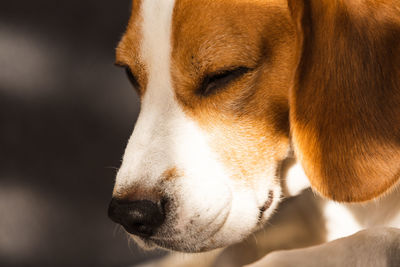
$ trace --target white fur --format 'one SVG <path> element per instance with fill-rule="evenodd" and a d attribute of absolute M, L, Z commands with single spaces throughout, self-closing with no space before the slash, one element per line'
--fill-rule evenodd
<path fill-rule="evenodd" d="M 295 164 L 291 166 L 287 172 L 285 179 L 286 191 L 289 197 L 290 196 L 294 196 L 298 195 L 305 189 L 310 187 L 311 186 L 309 181 L 300 163 L 296 162 Z"/>
<path fill-rule="evenodd" d="M 327 233 L 326 237 L 327 241 L 331 241 L 343 237 L 351 235 L 361 230 L 371 227 L 383 226 L 392 227 L 400 227 L 400 214 L 395 211 L 400 210 L 400 195 L 395 189 L 391 192 L 375 200 L 360 204 L 343 204 L 330 201 L 324 200 L 322 206 L 322 212 L 326 223 L 325 225 Z M 288 196 L 295 196 L 299 194 L 306 188 L 310 187 L 309 181 L 301 165 L 298 162 L 289 167 L 286 173 L 285 182 L 285 191 Z"/>
<path fill-rule="evenodd" d="M 152 244 L 183 251 L 201 251 L 223 246 L 242 240 L 257 229 L 259 225 L 260 208 L 267 199 L 269 190 L 275 192 L 272 206 L 263 214 L 262 222 L 269 217 L 277 205 L 281 194 L 279 185 L 274 177 L 276 166 L 266 166 L 265 170 L 254 178 L 254 186 L 248 185 L 245 180 L 234 180 L 230 169 L 222 164 L 217 153 L 210 146 L 210 133 L 199 127 L 193 119 L 186 115 L 177 102 L 171 78 L 171 34 L 174 0 L 143 0 L 141 5 L 142 31 L 142 41 L 140 45 L 140 57 L 145 65 L 148 76 L 148 83 L 142 99 L 141 111 L 136 125 L 125 152 L 123 163 L 116 178 L 115 194 L 134 188 L 157 190 L 162 192 L 173 203 L 168 211 L 166 221 L 147 244 Z M 341 205 L 329 202 L 324 205 L 324 215 L 326 220 L 329 240 L 348 235 L 371 225 L 398 226 L 399 216 L 390 216 L 393 209 L 383 210 L 379 208 L 374 209 L 372 205 L 399 207 L 399 194 L 395 192 L 376 203 L 360 205 Z M 296 194 L 309 185 L 300 165 L 295 165 L 288 173 L 287 182 L 290 195 Z M 165 182 L 162 175 L 169 168 L 176 168 L 182 176 Z"/>
<path fill-rule="evenodd" d="M 155 243 L 164 247 L 185 251 L 198 251 L 211 249 L 242 240 L 258 227 L 260 208 L 267 199 L 269 190 L 274 190 L 274 199 L 270 209 L 264 213 L 263 219 L 268 218 L 277 205 L 280 195 L 280 186 L 274 183 L 274 179 L 261 178 L 257 188 L 248 187 L 245 181 L 234 181 L 228 168 L 221 164 L 217 154 L 209 148 L 208 133 L 199 128 L 194 120 L 190 119 L 178 105 L 171 80 L 171 28 L 174 0 L 144 0 L 141 6 L 142 28 L 141 59 L 145 64 L 148 75 L 148 83 L 142 99 L 142 106 L 138 120 L 125 152 L 123 162 L 116 179 L 115 194 L 126 191 L 133 187 L 144 189 L 159 189 L 173 202 L 173 210 L 169 210 L 164 224 L 148 244 Z M 162 181 L 162 173 L 175 166 L 182 176 L 168 182 Z M 268 168 L 265 175 L 274 176 L 273 168 Z"/>
<path fill-rule="evenodd" d="M 357 222 L 351 212 L 344 205 L 330 201 L 325 204 L 323 211 L 326 220 L 327 238 L 328 241 L 334 240 L 341 237 L 347 236 L 353 234 L 362 229 L 361 225 Z"/>

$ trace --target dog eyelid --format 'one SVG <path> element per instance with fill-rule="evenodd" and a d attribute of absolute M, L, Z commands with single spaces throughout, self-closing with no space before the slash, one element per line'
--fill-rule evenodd
<path fill-rule="evenodd" d="M 196 92 L 197 95 L 206 97 L 215 93 L 220 89 L 225 87 L 232 82 L 237 79 L 251 70 L 251 68 L 242 66 L 238 67 L 235 67 L 209 74 L 205 75 L 201 82 L 200 86 Z"/>
<path fill-rule="evenodd" d="M 140 89 L 140 86 L 138 80 L 135 75 L 134 75 L 129 67 L 126 67 L 125 70 L 129 80 L 135 89 L 138 90 Z"/>
<path fill-rule="evenodd" d="M 127 65 L 116 62 L 114 65 L 118 67 L 124 68 L 127 76 L 130 82 L 134 88 L 139 94 L 140 91 L 140 86 L 139 82 L 137 78 L 133 73 L 130 67 Z"/>

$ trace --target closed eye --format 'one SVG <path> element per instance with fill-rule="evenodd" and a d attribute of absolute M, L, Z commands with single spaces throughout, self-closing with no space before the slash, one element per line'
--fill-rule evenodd
<path fill-rule="evenodd" d="M 136 77 L 132 72 L 130 68 L 129 67 L 125 67 L 125 71 L 129 80 L 134 88 L 137 90 L 139 90 L 140 89 L 140 85 L 137 78 Z"/>
<path fill-rule="evenodd" d="M 207 96 L 211 95 L 215 93 L 219 90 L 222 89 L 232 82 L 246 73 L 251 69 L 244 67 L 238 67 L 231 69 L 217 72 L 213 74 L 207 75 L 204 77 L 202 82 L 196 93 L 201 96 Z"/>
<path fill-rule="evenodd" d="M 125 69 L 126 74 L 128 78 L 128 79 L 136 91 L 140 92 L 140 85 L 137 78 L 132 72 L 129 66 L 116 63 L 115 65 L 119 67 L 121 67 Z"/>

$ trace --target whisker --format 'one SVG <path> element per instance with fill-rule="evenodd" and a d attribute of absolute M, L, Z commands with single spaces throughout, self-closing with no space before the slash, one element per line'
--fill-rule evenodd
<path fill-rule="evenodd" d="M 252 233 L 252 236 L 255 242 L 255 244 L 258 248 L 258 246 L 259 245 L 257 237 L 255 233 Z"/>
<path fill-rule="evenodd" d="M 121 226 L 117 224 L 114 226 L 113 235 L 113 237 L 116 237 L 117 232 L 119 231 Z"/>
<path fill-rule="evenodd" d="M 132 248 L 132 244 L 135 244 L 132 238 L 130 238 L 127 234 L 126 238 L 127 237 L 129 251 L 133 254 L 135 253 L 134 249 Z"/>

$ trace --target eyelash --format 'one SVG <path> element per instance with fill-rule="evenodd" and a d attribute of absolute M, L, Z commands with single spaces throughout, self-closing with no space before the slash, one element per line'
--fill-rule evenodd
<path fill-rule="evenodd" d="M 217 92 L 218 90 L 223 88 L 232 82 L 248 72 L 250 69 L 246 67 L 238 67 L 236 68 L 208 75 L 204 77 L 202 82 L 199 88 L 196 92 L 198 95 L 203 96 L 208 96 L 213 94 Z"/>
<path fill-rule="evenodd" d="M 215 93 L 243 75 L 250 71 L 250 68 L 245 67 L 241 66 L 236 68 L 231 69 L 212 74 L 206 75 L 203 80 L 199 88 L 196 92 L 198 95 L 206 97 Z M 140 85 L 136 77 L 128 66 L 122 66 L 125 70 L 128 79 L 134 88 L 138 91 L 140 90 Z"/>
<path fill-rule="evenodd" d="M 124 68 L 129 80 L 134 88 L 138 90 L 140 89 L 140 85 L 137 79 L 130 69 L 129 67 L 125 66 Z"/>

